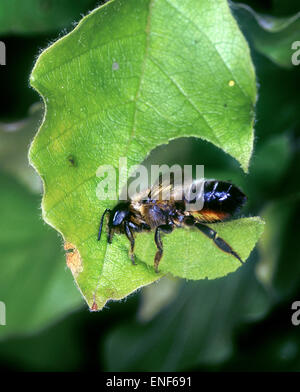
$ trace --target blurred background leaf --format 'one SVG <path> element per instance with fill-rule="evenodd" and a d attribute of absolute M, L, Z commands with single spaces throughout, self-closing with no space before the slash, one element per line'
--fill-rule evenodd
<path fill-rule="evenodd" d="M 28 159 L 28 148 L 36 132 L 37 127 L 41 122 L 43 114 L 43 105 L 38 103 L 32 106 L 27 117 L 22 120 L 9 123 L 0 122 L 0 167 L 2 171 L 10 174 L 34 192 L 41 193 L 42 189 L 41 180 L 34 170 L 29 164 Z"/>
<path fill-rule="evenodd" d="M 40 202 L 41 182 L 33 169 L 28 164 L 28 147 L 35 133 L 43 113 L 43 107 L 40 103 L 30 107 L 28 118 L 11 123 L 0 122 L 0 222 L 0 259 L 6 262 L 1 263 L 0 286 L 0 297 L 7 305 L 7 328 L 0 328 L 0 340 L 7 336 L 27 334 L 45 327 L 48 323 L 60 318 L 72 311 L 83 303 L 75 288 L 69 271 L 66 271 L 64 254 L 61 248 L 60 241 L 55 232 L 44 224 L 40 216 L 39 206 Z M 64 297 L 63 301 L 59 300 L 60 292 Z"/>
<path fill-rule="evenodd" d="M 191 370 L 199 366 L 215 364 L 225 361 L 234 351 L 232 339 L 238 324 L 254 322 L 263 317 L 268 310 L 269 306 L 268 296 L 263 287 L 256 280 L 251 272 L 254 266 L 254 257 L 249 264 L 229 276 L 211 281 L 204 280 L 197 282 L 191 282 L 183 283 L 179 294 L 168 307 L 146 325 L 137 321 L 133 321 L 117 327 L 107 335 L 105 346 L 106 370 L 111 371 L 179 371 Z"/>
<path fill-rule="evenodd" d="M 284 67 L 292 68 L 293 66 L 291 59 L 295 49 L 292 48 L 292 42 L 299 40 L 300 20 L 300 12 L 288 17 L 278 17 L 267 15 L 257 13 L 251 8 L 243 4 L 235 4 L 231 7 L 240 23 L 247 27 L 247 36 L 252 42 L 257 51 L 258 51 L 269 58 L 276 63 Z"/>
<path fill-rule="evenodd" d="M 4 121 L 17 121 L 21 118 L 27 116 L 28 107 L 36 102 L 39 98 L 35 92 L 29 87 L 29 76 L 39 52 L 60 36 L 64 35 L 73 28 L 76 23 L 80 20 L 83 14 L 86 14 L 96 6 L 102 4 L 105 0 L 81 0 L 77 1 L 71 0 L 29 0 L 25 2 L 22 0 L 1 0 L 0 5 L 0 40 L 4 42 L 6 46 L 6 66 L 2 66 L 0 74 L 1 92 L 5 91 L 5 99 L 1 100 L 0 111 L 0 119 Z M 40 30 L 33 32 L 39 27 Z"/>
<path fill-rule="evenodd" d="M 7 326 L 0 329 L 0 340 L 8 336 L 32 333 L 40 329 L 71 312 L 83 303 L 82 299 L 75 286 L 70 272 L 66 270 L 65 259 L 56 233 L 50 228 L 45 225 L 41 219 L 39 210 L 40 196 L 33 195 L 15 180 L 7 175 L 1 173 L 0 180 L 0 233 L 0 257 L 1 263 L 0 286 L 0 298 L 6 305 L 6 314 Z"/>
<path fill-rule="evenodd" d="M 74 1 L 66 0 L 1 0 L 0 7 L 0 35 L 17 34 L 31 34 L 48 33 L 65 28 L 70 23 L 74 22 L 81 13 L 85 13 L 88 8 L 95 5 L 95 0 L 78 0 Z"/>
<path fill-rule="evenodd" d="M 58 319 L 55 324 L 48 325 L 48 328 L 43 328 L 38 331 L 40 333 L 31 333 L 27 336 L 10 336 L 0 342 L 0 360 L 1 370 L 6 369 L 13 368 L 19 371 L 58 371 L 62 370 L 69 371 L 73 371 L 84 366 L 84 342 L 81 336 L 78 325 L 82 324 L 83 315 L 79 312 L 67 313 L 68 318 Z"/>
<path fill-rule="evenodd" d="M 168 276 L 162 278 L 151 285 L 145 286 L 142 290 L 141 301 L 140 308 L 138 314 L 138 319 L 144 322 L 151 320 L 158 312 L 175 299 L 178 294 L 181 284 L 180 279 L 175 278 Z"/>

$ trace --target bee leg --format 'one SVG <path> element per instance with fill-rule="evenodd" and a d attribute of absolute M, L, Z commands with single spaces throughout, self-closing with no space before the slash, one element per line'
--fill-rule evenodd
<path fill-rule="evenodd" d="M 205 235 L 212 240 L 217 247 L 226 253 L 233 255 L 236 258 L 243 264 L 244 263 L 237 253 L 235 252 L 227 242 L 220 237 L 218 235 L 216 231 L 205 225 L 197 222 L 195 222 L 194 225 L 196 227 Z"/>
<path fill-rule="evenodd" d="M 101 237 L 102 229 L 104 221 L 104 218 L 106 214 L 111 212 L 111 210 L 107 208 L 102 215 L 100 222 L 99 230 L 98 235 L 98 241 L 99 241 Z"/>
<path fill-rule="evenodd" d="M 170 225 L 161 225 L 156 228 L 155 235 L 155 243 L 158 249 L 155 255 L 154 262 L 154 264 L 155 272 L 158 273 L 158 266 L 161 259 L 163 255 L 163 246 L 160 234 L 162 232 L 168 234 L 172 232 L 173 231 L 173 227 Z"/>
<path fill-rule="evenodd" d="M 137 265 L 135 261 L 134 251 L 135 241 L 132 231 L 131 231 L 129 226 L 127 222 L 126 221 L 124 225 L 125 227 L 125 233 L 127 237 L 130 242 L 131 247 L 130 250 L 129 255 L 131 259 L 133 265 Z"/>
<path fill-rule="evenodd" d="M 110 244 L 112 243 L 113 235 L 114 237 L 114 232 L 115 230 L 111 228 L 110 227 L 107 239 L 108 243 Z"/>

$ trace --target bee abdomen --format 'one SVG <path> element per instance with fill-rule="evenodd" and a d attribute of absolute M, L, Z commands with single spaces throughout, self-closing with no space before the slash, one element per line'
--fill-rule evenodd
<path fill-rule="evenodd" d="M 232 215 L 236 213 L 246 202 L 247 198 L 243 192 L 239 188 L 232 184 L 228 182 L 211 180 L 212 181 L 205 181 L 204 188 L 204 201 L 203 210 L 209 210 L 223 213 L 227 215 Z"/>

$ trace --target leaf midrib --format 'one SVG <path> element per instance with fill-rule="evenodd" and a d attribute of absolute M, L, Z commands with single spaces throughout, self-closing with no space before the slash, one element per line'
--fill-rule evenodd
<path fill-rule="evenodd" d="M 141 70 L 140 80 L 137 89 L 134 101 L 135 104 L 132 129 L 128 144 L 126 146 L 125 153 L 127 157 L 127 152 L 134 137 L 136 126 L 136 118 L 138 109 L 137 106 L 137 102 L 140 96 L 141 89 L 143 82 L 145 71 L 146 62 L 149 55 L 150 39 L 151 21 L 152 15 L 152 11 L 155 0 L 149 0 L 149 4 L 148 11 L 147 21 L 145 30 L 146 40 L 144 56 L 142 63 Z M 99 272 L 99 276 L 97 284 L 93 293 L 93 297 L 96 301 L 96 297 L 101 278 L 104 265 L 106 259 L 107 249 L 108 244 L 106 241 L 105 248 L 103 255 L 103 261 L 101 267 L 101 271 Z"/>

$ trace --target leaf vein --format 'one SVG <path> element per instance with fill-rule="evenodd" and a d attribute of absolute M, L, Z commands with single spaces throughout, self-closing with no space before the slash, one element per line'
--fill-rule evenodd
<path fill-rule="evenodd" d="M 121 37 L 118 37 L 107 42 L 100 44 L 99 44 L 84 51 L 63 62 L 47 71 L 39 73 L 39 79 L 58 69 L 65 67 L 67 65 L 72 63 L 82 57 L 88 53 L 94 52 L 102 48 L 111 44 L 112 43 L 114 43 L 126 40 L 130 38 L 135 38 L 145 33 L 143 31 L 139 32 L 139 33 Z M 44 53 L 45 55 L 47 52 L 47 48 Z M 37 63 L 36 67 L 39 64 Z"/>
<path fill-rule="evenodd" d="M 137 90 L 135 98 L 135 106 L 133 118 L 133 123 L 132 130 L 128 143 L 126 147 L 126 157 L 130 145 L 134 137 L 136 128 L 137 114 L 137 102 L 140 96 L 140 94 L 144 77 L 146 63 L 148 56 L 150 44 L 150 30 L 151 26 L 152 8 L 155 0 L 150 0 L 149 3 L 149 8 L 146 27 L 145 31 L 146 35 L 146 40 L 145 51 L 143 60 L 142 64 L 140 80 Z M 101 272 L 99 273 L 99 277 L 97 285 L 94 292 L 93 291 L 93 296 L 95 297 L 99 286 L 103 268 L 104 264 L 103 262 Z M 106 249 L 104 255 L 103 260 L 105 260 L 106 254 Z M 106 248 L 107 250 L 107 245 Z"/>
<path fill-rule="evenodd" d="M 220 144 L 221 144 L 219 139 L 215 132 L 206 119 L 203 114 L 197 107 L 190 98 L 185 92 L 183 88 L 180 85 L 172 76 L 167 73 L 157 61 L 157 60 L 152 57 L 150 59 L 155 66 L 168 78 L 186 100 L 196 111 L 204 121 L 212 133 L 212 134 L 218 142 Z"/>
<path fill-rule="evenodd" d="M 183 17 L 197 29 L 207 40 L 210 44 L 215 50 L 224 65 L 229 72 L 232 76 L 238 86 L 240 90 L 246 98 L 250 98 L 248 96 L 238 81 L 233 72 L 226 63 L 215 45 L 208 35 L 202 30 L 199 27 L 193 20 L 188 17 L 178 8 L 168 0 L 165 0 L 166 4 L 167 3 Z"/>

